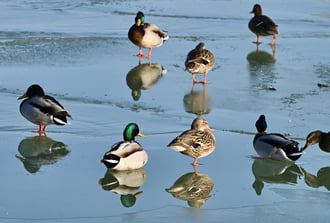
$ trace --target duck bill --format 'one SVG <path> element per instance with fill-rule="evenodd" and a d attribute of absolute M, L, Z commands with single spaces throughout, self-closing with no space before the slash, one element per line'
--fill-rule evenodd
<path fill-rule="evenodd" d="M 140 132 L 136 135 L 142 137 L 147 137 L 145 135 Z"/>
<path fill-rule="evenodd" d="M 25 94 L 21 96 L 18 98 L 18 100 L 23 99 L 29 97 Z"/>
<path fill-rule="evenodd" d="M 207 128 L 211 131 L 215 131 L 215 129 L 211 127 Z"/>
<path fill-rule="evenodd" d="M 137 199 L 141 194 L 142 196 L 143 191 L 141 191 L 134 194 L 134 195 Z"/>

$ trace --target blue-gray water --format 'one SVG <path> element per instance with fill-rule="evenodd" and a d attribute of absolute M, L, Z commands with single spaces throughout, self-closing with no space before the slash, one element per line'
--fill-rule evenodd
<path fill-rule="evenodd" d="M 269 44 L 271 37 L 263 37 L 257 53 L 254 42 L 257 38 L 246 28 L 254 1 L 149 1 L 86 1 L 82 0 L 32 1 L 0 1 L 0 121 L 1 162 L 0 222 L 167 222 L 174 219 L 180 222 L 220 222 L 277 222 L 283 220 L 287 222 L 326 222 L 329 217 L 329 181 L 327 177 L 330 155 L 313 146 L 293 165 L 250 159 L 255 153 L 252 142 L 255 131 L 254 123 L 260 114 L 266 114 L 269 132 L 289 133 L 303 145 L 306 135 L 313 130 L 329 131 L 329 87 L 319 88 L 317 83 L 330 84 L 330 62 L 329 58 L 330 28 L 330 0 L 260 1 L 266 15 L 272 17 L 279 26 L 280 33 L 274 53 Z M 181 176 L 189 181 L 192 159 L 169 149 L 165 146 L 176 136 L 189 127 L 196 114 L 202 114 L 216 131 L 217 148 L 210 156 L 200 159 L 199 171 L 204 180 L 214 184 L 209 193 L 210 198 L 200 208 L 190 207 L 193 203 L 175 197 L 167 191 Z M 133 100 L 127 74 L 138 65 L 138 59 L 132 55 L 139 51 L 127 38 L 127 32 L 138 10 L 145 12 L 147 22 L 154 23 L 168 32 L 170 39 L 161 47 L 153 50 L 152 63 L 163 65 L 167 72 L 163 75 L 143 77 L 155 84 L 145 84 L 138 101 Z M 48 138 L 39 138 L 31 131 L 38 128 L 20 116 L 18 99 L 32 83 L 39 83 L 47 93 L 57 98 L 69 111 L 73 117 L 69 126 L 48 126 Z M 111 175 L 99 161 L 110 146 L 121 139 L 124 126 L 131 121 L 138 122 L 141 131 L 148 137 L 137 139 L 149 153 L 149 161 L 142 172 L 128 173 L 127 177 Z M 206 86 L 196 85 L 193 93 L 191 75 L 184 71 L 183 63 L 188 52 L 202 40 L 216 57 L 216 65 L 207 77 L 212 83 Z M 124 207 L 121 202 L 121 190 L 103 185 L 117 177 L 123 180 L 131 177 L 136 184 L 123 191 L 133 194 L 143 191 L 131 208 Z"/>

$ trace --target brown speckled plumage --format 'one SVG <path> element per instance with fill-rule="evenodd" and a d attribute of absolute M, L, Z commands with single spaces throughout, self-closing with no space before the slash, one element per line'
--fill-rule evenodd
<path fill-rule="evenodd" d="M 208 50 L 206 49 L 205 44 L 201 42 L 194 49 L 189 52 L 185 61 L 186 72 L 187 71 L 192 74 L 193 79 L 194 83 L 210 83 L 206 81 L 207 74 L 213 67 L 215 62 L 215 58 L 213 54 Z M 204 81 L 197 81 L 195 78 L 195 74 L 197 74 L 200 73 L 204 74 Z"/>
<path fill-rule="evenodd" d="M 208 130 L 213 130 L 208 124 L 208 122 L 204 119 L 199 117 L 194 120 L 191 125 L 191 129 L 184 132 L 173 140 L 173 141 L 167 145 L 174 150 L 178 151 L 185 155 L 189 156 L 195 159 L 193 165 L 197 165 L 197 159 L 208 155 L 214 151 L 216 145 L 216 141 L 214 135 Z"/>

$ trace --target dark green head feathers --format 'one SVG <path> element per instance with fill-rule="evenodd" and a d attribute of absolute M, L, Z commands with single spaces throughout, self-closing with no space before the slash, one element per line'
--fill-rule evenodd
<path fill-rule="evenodd" d="M 45 95 L 44 91 L 40 85 L 34 84 L 29 87 L 24 95 L 18 98 L 18 99 L 22 99 L 27 97 L 40 96 L 40 97 Z"/>
<path fill-rule="evenodd" d="M 140 133 L 138 125 L 135 123 L 129 123 L 125 128 L 123 133 L 123 137 L 125 141 L 128 140 L 135 140 L 135 138 L 136 136 L 145 137 L 142 133 Z"/>
<path fill-rule="evenodd" d="M 256 121 L 255 125 L 257 129 L 258 132 L 261 133 L 266 131 L 267 127 L 266 118 L 265 120 L 265 115 L 260 115 L 259 119 Z"/>
<path fill-rule="evenodd" d="M 143 12 L 139 11 L 136 16 L 135 19 L 135 24 L 138 26 L 144 25 L 144 22 L 145 18 Z"/>

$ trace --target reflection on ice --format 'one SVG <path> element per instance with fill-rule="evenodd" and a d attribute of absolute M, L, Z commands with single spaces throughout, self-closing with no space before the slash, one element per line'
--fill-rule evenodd
<path fill-rule="evenodd" d="M 255 180 L 253 184 L 253 188 L 255 189 L 257 195 L 261 195 L 263 187 L 265 182 L 267 183 L 288 184 L 297 184 L 298 177 L 304 175 L 300 169 L 297 165 L 292 162 L 285 162 L 269 159 L 255 159 L 252 165 L 252 171 L 255 177 Z"/>
<path fill-rule="evenodd" d="M 203 88 L 202 90 L 195 90 L 195 84 L 193 84 L 193 86 L 190 92 L 185 95 L 183 99 L 185 110 L 188 113 L 192 113 L 197 115 L 201 115 L 210 113 L 211 111 L 211 98 L 209 94 L 207 93 L 206 84 L 202 84 Z"/>
<path fill-rule="evenodd" d="M 322 186 L 323 186 L 328 190 L 330 190 L 330 167 L 324 167 L 320 169 L 319 169 L 316 176 L 312 174 L 309 173 L 303 169 L 305 183 L 309 186 L 314 188 L 318 188 Z"/>
<path fill-rule="evenodd" d="M 165 70 L 161 64 L 151 64 L 148 63 L 144 64 L 140 64 L 132 69 L 128 72 L 126 78 L 126 82 L 128 86 L 132 91 L 132 96 L 135 101 L 139 100 L 141 96 L 141 90 L 146 90 L 152 88 L 158 81 L 167 71 Z"/>
<path fill-rule="evenodd" d="M 207 175 L 202 173 L 192 172 L 191 173 L 187 173 L 183 175 L 177 180 L 175 182 L 170 188 L 166 189 L 167 192 L 172 194 L 176 198 L 187 201 L 187 202 L 190 207 L 194 207 L 198 208 L 202 206 L 207 200 L 211 198 L 211 194 L 214 184 L 213 180 Z"/>
<path fill-rule="evenodd" d="M 136 192 L 146 181 L 147 177 L 146 171 L 142 168 L 139 169 L 123 171 L 119 171 L 108 169 L 103 179 L 99 179 L 99 183 L 105 191 L 110 191 L 117 194 L 120 194 L 120 198 L 121 202 L 124 207 L 133 207 L 138 197 L 143 193 L 142 191 Z"/>
<path fill-rule="evenodd" d="M 29 137 L 22 140 L 18 146 L 18 150 L 21 156 L 15 155 L 23 164 L 26 170 L 31 173 L 35 173 L 38 172 L 42 165 L 48 165 L 53 164 L 60 160 L 70 152 L 65 148 L 68 146 L 61 142 L 52 139 L 46 136 L 37 136 L 33 137 Z"/>
<path fill-rule="evenodd" d="M 267 90 L 276 90 L 275 88 L 271 86 L 276 78 L 274 71 L 274 65 L 276 61 L 275 52 L 275 46 L 272 46 L 272 54 L 269 53 L 265 51 L 259 50 L 258 45 L 256 50 L 251 52 L 247 55 L 247 59 L 249 63 L 249 67 L 248 67 L 251 77 L 256 82 L 254 85 L 259 88 Z"/>

